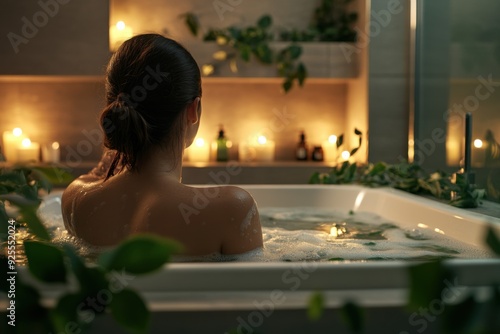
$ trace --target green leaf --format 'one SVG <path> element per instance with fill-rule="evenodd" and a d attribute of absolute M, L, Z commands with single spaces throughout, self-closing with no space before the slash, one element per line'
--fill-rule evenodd
<path fill-rule="evenodd" d="M 180 16 L 183 16 L 185 20 L 185 24 L 186 24 L 189 30 L 192 34 L 193 36 L 197 36 L 198 35 L 199 27 L 199 20 L 197 16 L 194 14 L 189 12 L 182 15 Z"/>
<path fill-rule="evenodd" d="M 81 288 L 82 293 L 89 295 L 96 295 L 97 292 L 103 289 L 108 289 L 109 285 L 109 281 L 100 267 L 87 267 L 83 259 L 79 256 L 71 245 L 65 244 L 63 247 L 70 261 L 71 268 L 79 283 Z"/>
<path fill-rule="evenodd" d="M 428 262 L 409 267 L 410 283 L 410 288 L 408 306 L 411 310 L 417 310 L 421 307 L 427 307 L 432 300 L 441 298 L 441 293 L 445 287 L 445 280 L 449 278 L 449 274 L 438 260 L 433 262 Z"/>
<path fill-rule="evenodd" d="M 62 251 L 57 247 L 47 243 L 38 241 L 26 240 L 24 243 L 25 252 L 27 257 L 30 271 L 35 277 L 44 282 L 52 283 L 55 282 L 66 282 L 66 268 L 64 262 L 64 256 Z"/>
<path fill-rule="evenodd" d="M 362 132 L 356 128 L 355 127 L 354 133 L 357 135 L 362 135 Z"/>
<path fill-rule="evenodd" d="M 71 293 L 62 296 L 58 301 L 56 306 L 50 311 L 50 317 L 53 325 L 58 333 L 66 333 L 68 324 L 70 323 L 74 323 L 76 328 L 82 327 L 83 323 L 79 320 L 78 311 L 82 312 L 80 308 L 81 304 L 85 302 L 85 296 L 80 293 L 71 294 Z"/>
<path fill-rule="evenodd" d="M 353 156 L 359 149 L 359 147 L 352 149 L 350 153 L 350 156 Z"/>
<path fill-rule="evenodd" d="M 496 234 L 495 233 L 494 229 L 490 226 L 487 231 L 486 238 L 486 243 L 490 248 L 496 255 L 500 256 L 500 240 Z"/>
<path fill-rule="evenodd" d="M 239 48 L 241 58 L 246 62 L 249 62 L 250 60 L 251 52 L 251 48 L 246 45 L 241 45 Z"/>
<path fill-rule="evenodd" d="M 442 333 L 473 333 L 475 328 L 481 320 L 479 316 L 481 307 L 475 300 L 474 295 L 469 295 L 466 299 L 457 304 L 447 305 L 442 316 Z"/>
<path fill-rule="evenodd" d="M 303 86 L 304 83 L 306 78 L 307 78 L 307 70 L 304 64 L 302 62 L 298 64 L 297 71 L 297 78 L 300 86 Z"/>
<path fill-rule="evenodd" d="M 266 29 L 270 27 L 272 23 L 272 17 L 268 15 L 264 15 L 259 19 L 257 23 L 258 27 L 262 29 Z"/>
<path fill-rule="evenodd" d="M 298 59 L 302 53 L 302 48 L 300 45 L 296 45 L 294 44 L 288 47 L 288 48 L 290 55 L 291 59 L 294 60 Z"/>
<path fill-rule="evenodd" d="M 55 166 L 49 167 L 33 167 L 32 170 L 35 175 L 35 179 L 48 183 L 50 191 L 50 186 L 54 186 L 67 185 L 72 182 L 75 178 L 70 172 L 62 168 Z M 42 188 L 47 189 L 43 185 Z"/>
<path fill-rule="evenodd" d="M 323 294 L 319 292 L 316 292 L 311 296 L 309 300 L 307 312 L 309 320 L 314 321 L 316 321 L 320 319 L 323 314 L 324 310 L 324 303 L 325 303 Z"/>
<path fill-rule="evenodd" d="M 342 145 L 344 141 L 344 135 L 342 134 L 339 136 L 338 136 L 336 144 L 336 145 L 338 149 L 341 145 L 342 147 Z"/>
<path fill-rule="evenodd" d="M 361 308 L 354 303 L 348 300 L 343 306 L 341 310 L 341 314 L 342 318 L 347 325 L 353 333 L 361 333 L 364 327 L 363 313 Z"/>
<path fill-rule="evenodd" d="M 116 321 L 124 327 L 130 330 L 140 332 L 146 332 L 149 324 L 150 317 L 150 313 L 141 297 L 136 293 L 129 289 L 124 289 L 114 295 L 110 305 L 111 312 Z"/>
<path fill-rule="evenodd" d="M 37 215 L 36 212 L 38 206 L 20 206 L 20 212 L 22 219 L 28 226 L 31 232 L 37 237 L 43 240 L 50 240 L 50 236 L 47 230 Z"/>
<path fill-rule="evenodd" d="M 291 89 L 293 86 L 293 80 L 289 78 L 288 78 L 283 82 L 282 86 L 285 93 L 288 93 Z"/>
<path fill-rule="evenodd" d="M 133 274 L 144 274 L 161 268 L 165 263 L 169 261 L 172 254 L 179 252 L 182 248 L 180 244 L 172 240 L 160 237 L 156 235 L 143 234 L 133 236 L 123 242 L 111 251 L 105 252 L 100 255 L 98 262 L 102 267 L 108 270 L 124 270 Z"/>

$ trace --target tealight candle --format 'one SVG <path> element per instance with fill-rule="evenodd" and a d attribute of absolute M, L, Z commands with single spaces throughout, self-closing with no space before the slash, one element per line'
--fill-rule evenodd
<path fill-rule="evenodd" d="M 268 162 L 274 160 L 275 152 L 275 145 L 274 141 L 269 140 L 264 136 L 261 135 L 256 138 L 257 139 L 250 142 L 244 142 L 240 144 L 239 149 L 239 157 L 241 161 L 249 161 Z"/>
<path fill-rule="evenodd" d="M 485 148 L 483 144 L 483 141 L 479 139 L 475 139 L 473 143 L 472 154 L 472 164 L 476 167 L 480 167 L 484 166 L 486 158 Z"/>
<path fill-rule="evenodd" d="M 40 149 L 40 145 L 37 143 L 33 142 L 28 138 L 24 138 L 21 144 L 22 145 L 17 148 L 17 161 L 20 162 L 26 162 L 33 161 L 38 162 L 39 158 Z"/>
<path fill-rule="evenodd" d="M 185 152 L 187 156 L 189 161 L 194 162 L 208 162 L 210 157 L 210 147 L 205 141 L 203 138 L 197 138 L 190 147 L 187 148 Z"/>
<path fill-rule="evenodd" d="M 11 131 L 5 131 L 2 138 L 3 140 L 3 147 L 5 158 L 7 162 L 13 162 L 13 163 L 18 161 L 17 154 L 17 150 L 21 145 L 22 141 L 25 137 L 23 134 L 22 129 L 16 128 Z"/>
<path fill-rule="evenodd" d="M 322 146 L 323 147 L 324 155 L 324 161 L 327 162 L 336 162 L 337 158 L 337 136 L 333 135 L 330 135 L 327 141 L 324 142 Z"/>
<path fill-rule="evenodd" d="M 58 142 L 54 142 L 49 145 L 44 145 L 42 148 L 42 161 L 48 163 L 59 163 L 60 161 L 60 146 Z"/>

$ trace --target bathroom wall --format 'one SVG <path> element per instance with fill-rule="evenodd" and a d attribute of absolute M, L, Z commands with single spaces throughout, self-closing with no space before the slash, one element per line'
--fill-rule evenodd
<path fill-rule="evenodd" d="M 100 156 L 101 146 L 99 141 L 97 117 L 104 104 L 103 98 L 104 90 L 102 72 L 108 58 L 100 56 L 101 62 L 92 61 L 88 70 L 71 70 L 71 65 L 58 58 L 53 61 L 65 63 L 61 71 L 54 65 L 45 49 L 37 55 L 36 50 L 44 43 L 54 43 L 60 36 L 55 30 L 63 31 L 66 26 L 64 22 L 75 18 L 75 12 L 61 7 L 55 19 L 48 22 L 46 34 L 41 28 L 38 36 L 26 46 L 34 46 L 30 55 L 46 70 L 39 70 L 28 62 L 19 61 L 16 69 L 0 68 L 0 132 L 19 126 L 35 141 L 42 144 L 57 140 L 62 144 L 62 161 L 71 163 L 95 161 Z M 309 145 L 319 145 L 331 135 L 345 132 L 347 103 L 348 79 L 309 79 L 304 88 L 295 88 L 286 96 L 281 89 L 281 78 L 252 79 L 205 78 L 203 85 L 203 114 L 199 135 L 207 140 L 215 139 L 221 123 L 224 127 L 228 136 L 235 144 L 257 133 L 262 133 L 276 141 L 276 160 L 293 160 L 295 146 L 299 139 L 299 132 L 305 130 Z M 111 1 L 109 23 L 114 24 L 119 18 L 130 24 L 136 33 L 153 31 L 167 33 L 183 42 L 195 41 L 178 16 L 188 10 L 199 13 L 203 24 L 207 26 L 253 23 L 264 11 L 272 14 L 277 27 L 294 26 L 300 28 L 306 26 L 318 2 L 295 0 L 294 5 L 282 0 L 253 2 L 245 1 L 224 13 L 222 19 L 214 8 L 212 2 L 195 0 L 187 2 L 150 0 L 142 2 L 123 1 Z M 100 23 L 88 28 L 91 36 L 106 36 L 105 43 L 100 42 L 96 53 L 109 55 L 107 48 L 108 24 L 102 25 L 103 18 L 100 14 Z M 68 58 L 85 63 L 87 59 L 77 48 L 69 47 L 75 43 L 62 40 L 60 44 L 67 44 L 69 48 L 54 50 Z M 95 9 L 90 5 L 88 10 L 80 10 L 77 16 L 84 22 L 86 17 L 94 15 Z M 17 19 L 13 19 L 4 24 L 4 31 L 18 27 Z M 16 7 L 16 15 L 30 14 L 38 8 L 25 9 Z M 31 74 L 55 74 L 50 76 L 32 76 Z M 231 156 L 236 159 L 236 145 Z M 75 41 L 81 38 L 75 34 Z"/>

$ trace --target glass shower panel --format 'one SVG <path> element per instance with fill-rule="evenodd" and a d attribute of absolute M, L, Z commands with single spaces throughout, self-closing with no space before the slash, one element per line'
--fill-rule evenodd
<path fill-rule="evenodd" d="M 491 199 L 500 200 L 500 0 L 415 0 L 417 21 L 415 40 L 415 100 L 414 131 L 414 160 L 429 169 L 440 169 L 450 171 L 455 171 L 463 167 L 465 146 L 465 113 L 472 113 L 472 169 L 476 176 L 476 184 L 481 188 L 486 188 Z"/>

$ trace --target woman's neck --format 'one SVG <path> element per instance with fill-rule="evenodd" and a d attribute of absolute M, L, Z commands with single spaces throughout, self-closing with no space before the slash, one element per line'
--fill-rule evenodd
<path fill-rule="evenodd" d="M 156 177 L 159 176 L 163 177 L 167 177 L 172 180 L 180 182 L 182 177 L 182 164 L 183 152 L 181 151 L 177 152 L 177 154 L 173 154 L 172 152 L 168 152 L 164 149 L 158 148 L 151 151 L 145 154 L 143 158 L 143 162 L 140 167 L 140 174 Z"/>

